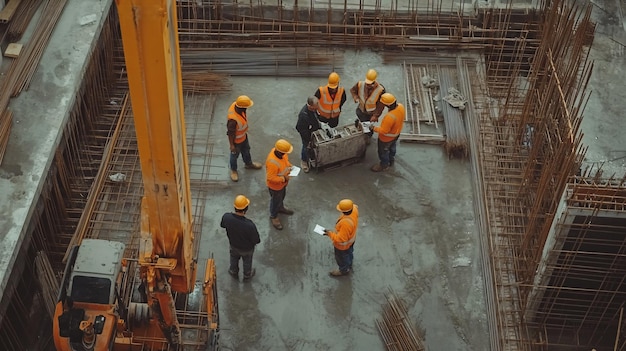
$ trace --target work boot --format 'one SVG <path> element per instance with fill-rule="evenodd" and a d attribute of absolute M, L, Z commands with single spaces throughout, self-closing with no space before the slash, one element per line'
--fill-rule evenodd
<path fill-rule="evenodd" d="M 387 171 L 389 167 L 390 166 L 384 167 L 379 164 L 375 164 L 375 165 L 371 167 L 371 171 L 376 172 Z"/>
<path fill-rule="evenodd" d="M 256 162 L 251 162 L 250 164 L 246 164 L 245 167 L 247 169 L 261 169 L 262 167 L 262 165 L 260 163 Z"/>
<path fill-rule="evenodd" d="M 238 173 L 236 170 L 230 170 L 230 177 L 232 181 L 237 182 L 239 180 Z"/>
<path fill-rule="evenodd" d="M 238 272 L 234 271 L 233 271 L 229 269 L 228 272 L 232 277 L 237 278 L 238 278 Z"/>
<path fill-rule="evenodd" d="M 344 276 L 349 274 L 349 271 L 345 272 L 346 273 L 339 271 L 341 270 L 336 269 L 336 270 L 331 271 L 330 270 L 329 275 L 335 277 Z"/>
<path fill-rule="evenodd" d="M 274 218 L 270 217 L 272 225 L 277 229 L 282 231 L 283 227 L 278 217 Z"/>
<path fill-rule="evenodd" d="M 294 211 L 285 207 L 283 207 L 278 210 L 278 213 L 280 213 L 288 215 L 293 215 L 294 213 Z"/>
<path fill-rule="evenodd" d="M 308 162 L 304 161 L 301 161 L 301 167 L 304 173 L 308 173 L 309 171 L 309 169 Z"/>
<path fill-rule="evenodd" d="M 248 275 L 244 274 L 243 279 L 245 281 L 249 280 L 250 279 L 255 275 L 256 271 L 254 268 L 253 268 Z"/>

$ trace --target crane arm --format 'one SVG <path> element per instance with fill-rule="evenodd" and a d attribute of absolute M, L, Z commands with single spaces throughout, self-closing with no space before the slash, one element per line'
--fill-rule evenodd
<path fill-rule="evenodd" d="M 185 129 L 177 22 L 176 0 L 116 0 L 119 17 L 140 161 L 144 187 L 144 196 L 142 200 L 141 229 L 142 238 L 139 259 L 142 275 L 153 311 L 160 315 L 161 328 L 170 341 L 177 344 L 180 332 L 171 291 L 189 293 L 194 289 L 196 266 L 193 255 L 193 240 L 189 175 Z"/>

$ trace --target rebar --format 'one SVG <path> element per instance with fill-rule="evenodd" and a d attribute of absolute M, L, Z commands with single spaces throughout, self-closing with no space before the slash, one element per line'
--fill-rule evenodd
<path fill-rule="evenodd" d="M 405 128 L 401 134 L 399 140 L 407 142 L 413 142 L 433 144 L 445 144 L 446 140 L 445 131 L 439 126 L 437 110 L 439 110 L 434 99 L 439 89 L 438 75 L 435 64 L 445 64 L 454 65 L 454 60 L 450 60 L 449 58 L 426 55 L 419 58 L 400 55 L 392 57 L 386 57 L 392 55 L 387 55 L 384 60 L 390 63 L 396 62 L 400 58 L 404 60 L 403 65 L 403 69 L 405 84 L 405 98 L 407 114 L 406 122 L 409 124 L 409 128 Z M 429 78 L 433 80 L 433 85 L 428 83 L 424 84 L 424 80 Z"/>
<path fill-rule="evenodd" d="M 444 100 L 445 96 L 449 93 L 451 88 L 459 87 L 454 81 L 459 81 L 451 76 L 458 70 L 456 66 L 452 69 L 438 65 L 439 86 L 440 104 L 444 120 L 446 136 L 445 148 L 449 158 L 457 157 L 462 158 L 466 158 L 469 151 L 467 137 L 464 124 L 462 111 L 457 107 L 451 106 L 448 102 Z"/>
<path fill-rule="evenodd" d="M 389 292 L 386 296 L 387 302 L 383 307 L 382 320 L 377 319 L 376 324 L 387 350 L 392 351 L 424 351 L 425 349 L 422 338 L 414 331 L 414 328 L 409 318 L 407 310 L 403 303 L 393 291 L 390 287 Z"/>
<path fill-rule="evenodd" d="M 36 272 L 42 291 L 43 304 L 50 319 L 54 317 L 56 301 L 58 296 L 59 288 L 59 281 L 45 251 L 39 251 L 35 259 L 35 264 Z"/>
<path fill-rule="evenodd" d="M 548 349 L 552 347 L 578 347 L 599 345 L 592 343 L 606 337 L 604 326 L 616 321 L 617 306 L 600 302 L 619 292 L 592 287 L 587 297 L 582 292 L 577 295 L 563 282 L 565 278 L 588 280 L 592 273 L 580 271 L 573 265 L 561 271 L 550 269 L 554 262 L 567 262 L 566 258 L 584 254 L 575 250 L 561 257 L 566 261 L 554 261 L 558 254 L 553 246 L 555 238 L 548 240 L 552 228 L 560 228 L 554 220 L 567 183 L 578 170 L 585 151 L 581 146 L 580 115 L 587 100 L 585 93 L 591 66 L 586 62 L 588 49 L 589 6 L 582 12 L 564 2 L 558 2 L 545 9 L 545 31 L 533 57 L 528 63 L 520 59 L 529 49 L 526 45 L 532 43 L 522 39 L 517 45 L 508 48 L 493 46 L 485 59 L 486 80 L 476 76 L 471 80 L 472 96 L 466 119 L 469 123 L 472 167 L 479 185 L 476 189 L 482 230 L 489 234 L 483 242 L 484 250 L 490 254 L 484 259 L 491 268 L 486 278 L 492 282 L 494 294 L 488 296 L 490 310 L 497 332 L 491 349 L 521 350 Z M 510 13 L 496 13 L 496 25 L 507 31 Z M 521 79 L 524 71 L 528 79 Z M 552 291 L 548 285 L 555 285 Z"/>
<path fill-rule="evenodd" d="M 181 60 L 183 67 L 183 71 L 207 70 L 216 73 L 227 74 L 235 76 L 274 76 L 307 77 L 326 77 L 330 72 L 342 69 L 343 56 L 331 50 L 315 48 L 249 48 L 245 50 L 238 48 L 227 49 L 223 48 L 207 49 L 181 48 Z"/>

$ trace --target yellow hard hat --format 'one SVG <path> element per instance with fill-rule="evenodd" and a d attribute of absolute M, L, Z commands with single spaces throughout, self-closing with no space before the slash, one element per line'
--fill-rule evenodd
<path fill-rule="evenodd" d="M 279 139 L 275 144 L 275 149 L 280 152 L 283 153 L 288 154 L 292 152 L 293 151 L 293 147 L 288 141 L 283 139 Z"/>
<path fill-rule="evenodd" d="M 385 93 L 381 96 L 380 100 L 383 104 L 388 106 L 396 102 L 396 98 L 391 94 L 389 93 Z"/>
<path fill-rule="evenodd" d="M 246 197 L 243 195 L 237 195 L 234 201 L 234 208 L 237 210 L 244 210 L 250 204 L 250 200 Z"/>
<path fill-rule="evenodd" d="M 376 70 L 372 69 L 369 69 L 366 74 L 366 78 L 365 82 L 366 84 L 370 84 L 374 82 L 376 80 L 377 76 L 377 74 Z"/>
<path fill-rule="evenodd" d="M 336 207 L 338 211 L 343 212 L 348 212 L 352 210 L 354 205 L 352 200 L 348 199 L 343 199 L 338 203 L 337 207 Z"/>
<path fill-rule="evenodd" d="M 245 95 L 242 95 L 238 97 L 235 103 L 235 106 L 241 108 L 248 108 L 252 106 L 253 106 L 253 102 L 249 97 Z"/>
<path fill-rule="evenodd" d="M 328 78 L 328 87 L 331 88 L 337 88 L 338 85 L 340 80 L 340 76 L 335 72 L 331 72 Z"/>

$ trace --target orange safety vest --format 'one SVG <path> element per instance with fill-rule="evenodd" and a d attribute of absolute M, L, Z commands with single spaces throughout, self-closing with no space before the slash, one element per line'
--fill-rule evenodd
<path fill-rule="evenodd" d="M 331 234 L 331 239 L 333 242 L 334 247 L 340 250 L 347 250 L 355 241 L 357 232 L 358 222 L 358 206 L 354 205 L 351 215 L 342 214 L 338 219 L 336 223 L 336 233 Z"/>
<path fill-rule="evenodd" d="M 320 86 L 319 89 L 320 93 L 320 97 L 318 105 L 318 112 L 322 117 L 327 118 L 338 118 L 340 113 L 340 106 L 342 97 L 344 93 L 344 87 L 338 87 L 335 96 L 333 100 L 332 98 L 328 86 Z"/>
<path fill-rule="evenodd" d="M 402 130 L 405 116 L 405 109 L 402 104 L 398 103 L 396 108 L 390 111 L 383 117 L 380 127 L 375 128 L 375 131 L 379 133 L 378 137 L 380 141 L 385 142 L 389 142 L 395 140 L 400 134 Z"/>
<path fill-rule="evenodd" d="M 377 103 L 384 90 L 383 86 L 379 84 L 376 87 L 372 92 L 370 96 L 365 97 L 365 83 L 359 80 L 358 84 L 359 90 L 358 88 L 359 106 L 362 111 L 371 113 L 374 112 L 377 106 Z"/>
<path fill-rule="evenodd" d="M 234 141 L 237 145 L 245 141 L 247 137 L 248 125 L 246 116 L 245 111 L 242 116 L 236 112 L 235 107 L 235 102 L 233 102 L 228 110 L 228 114 L 227 118 L 237 121 L 237 127 Z"/>
<path fill-rule="evenodd" d="M 281 190 L 288 185 L 286 181 L 285 183 L 283 176 L 288 175 L 287 168 L 291 166 L 288 159 L 288 155 L 286 154 L 283 155 L 282 159 L 279 158 L 274 154 L 275 148 L 272 148 L 266 160 L 266 183 L 269 188 L 273 190 Z"/>

